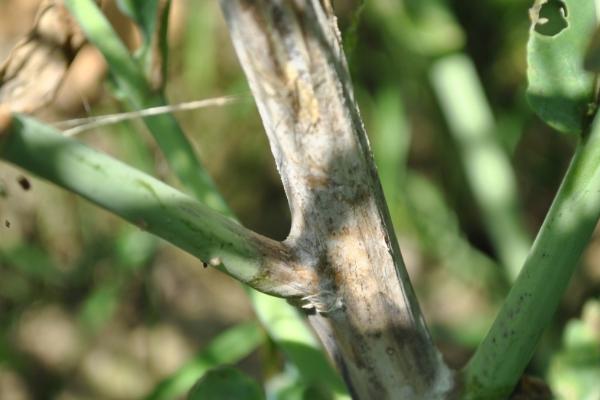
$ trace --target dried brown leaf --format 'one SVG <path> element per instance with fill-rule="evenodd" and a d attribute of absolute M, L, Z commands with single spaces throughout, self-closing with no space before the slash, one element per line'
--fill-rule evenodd
<path fill-rule="evenodd" d="M 52 101 L 74 57 L 85 42 L 84 36 L 76 22 L 72 19 L 65 7 L 62 0 L 44 0 L 39 7 L 33 28 L 13 49 L 4 63 L 0 68 L 0 103 L 8 107 L 13 112 L 31 113 L 45 106 Z"/>

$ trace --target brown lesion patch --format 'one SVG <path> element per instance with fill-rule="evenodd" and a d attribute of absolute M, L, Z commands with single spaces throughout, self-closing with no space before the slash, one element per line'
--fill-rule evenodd
<path fill-rule="evenodd" d="M 322 188 L 326 187 L 330 185 L 331 181 L 327 175 L 319 174 L 320 175 L 315 174 L 311 174 L 306 176 L 306 181 L 307 187 L 313 190 Z"/>

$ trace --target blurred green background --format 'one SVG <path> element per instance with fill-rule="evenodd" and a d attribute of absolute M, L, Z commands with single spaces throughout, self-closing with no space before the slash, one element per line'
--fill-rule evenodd
<path fill-rule="evenodd" d="M 473 2 L 454 0 L 335 0 L 336 9 L 358 100 L 370 139 L 405 261 L 433 336 L 451 366 L 461 367 L 484 335 L 551 202 L 575 146 L 574 139 L 552 131 L 533 115 L 525 100 L 525 47 L 529 28 L 528 3 L 521 0 L 489 0 Z M 215 270 L 201 268 L 200 262 L 66 192 L 3 163 L 0 170 L 0 399 L 135 399 L 148 397 L 164 379 L 186 373 L 185 366 L 222 330 L 255 319 L 245 294 L 236 282 Z M 284 239 L 290 226 L 287 203 L 250 93 L 232 48 L 217 1 L 173 0 L 169 34 L 170 56 L 167 92 L 171 103 L 231 94 L 240 97 L 236 104 L 176 114 L 231 208 L 246 226 L 273 238 Z M 588 249 L 551 328 L 544 337 L 527 373 L 550 379 L 551 387 L 568 398 L 583 398 L 599 388 L 578 378 L 600 374 L 600 310 L 596 300 L 600 292 L 600 241 L 597 236 Z M 99 115 L 124 110 L 105 81 L 106 66 L 93 48 L 80 52 L 53 106 L 39 114 L 45 121 L 57 121 L 90 114 Z M 80 139 L 178 187 L 163 158 L 141 123 L 134 121 L 81 134 Z M 0 53 L 2 59 L 31 26 L 39 0 L 0 0 Z M 238 363 L 242 371 L 270 386 L 285 366 L 282 357 L 265 338 L 248 338 L 249 327 L 241 336 L 263 344 Z M 138 37 L 129 21 L 108 1 L 104 9 L 123 38 L 134 47 Z"/>

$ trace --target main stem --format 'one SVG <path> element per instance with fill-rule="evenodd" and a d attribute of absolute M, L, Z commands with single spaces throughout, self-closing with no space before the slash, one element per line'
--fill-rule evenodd
<path fill-rule="evenodd" d="M 305 297 L 303 306 L 311 311 L 310 321 L 341 371 L 355 399 L 442 399 L 451 386 L 451 376 L 433 344 L 422 317 L 399 250 L 370 151 L 366 135 L 356 106 L 333 12 L 328 1 L 256 0 L 220 0 L 237 53 L 253 91 L 289 201 L 292 215 L 292 227 L 287 243 L 300 261 L 318 273 L 319 286 L 312 295 Z"/>
<path fill-rule="evenodd" d="M 596 117 L 590 135 L 581 140 L 570 166 L 521 272 L 492 327 L 465 370 L 467 385 L 467 399 L 504 399 L 509 395 L 533 355 L 537 342 L 553 316 L 582 253 L 589 241 L 600 216 L 600 118 Z"/>

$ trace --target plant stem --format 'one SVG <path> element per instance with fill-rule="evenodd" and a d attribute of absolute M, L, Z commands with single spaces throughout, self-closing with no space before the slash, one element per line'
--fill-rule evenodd
<path fill-rule="evenodd" d="M 306 264 L 312 266 L 320 279 L 318 290 L 307 299 L 312 309 L 309 320 L 342 373 L 354 399 L 441 399 L 452 386 L 453 377 L 434 346 L 422 316 L 399 250 L 361 119 L 356 105 L 332 7 L 329 1 L 286 2 L 273 0 L 250 2 L 242 0 L 220 0 L 240 63 L 246 74 L 260 113 L 290 205 L 292 220 L 291 232 L 285 242 L 295 249 Z"/>
<path fill-rule="evenodd" d="M 302 297 L 313 290 L 303 285 L 314 280 L 312 271 L 295 263 L 288 249 L 280 243 L 259 235 L 156 179 L 71 139 L 66 138 L 49 126 L 22 116 L 15 116 L 11 126 L 0 144 L 0 157 L 74 192 L 136 225 L 174 244 L 213 266 L 223 263 L 223 270 L 237 279 L 261 291 L 283 297 Z"/>
<path fill-rule="evenodd" d="M 168 104 L 163 93 L 151 91 L 151 87 L 143 73 L 143 69 L 132 57 L 96 4 L 89 0 L 65 0 L 68 8 L 81 25 L 87 37 L 104 55 L 120 90 L 134 109 L 142 109 Z M 170 166 L 186 190 L 196 198 L 212 208 L 232 218 L 234 214 L 228 207 L 210 176 L 195 153 L 193 147 L 173 115 L 168 114 L 144 118 L 144 122 L 162 150 Z M 263 322 L 265 328 L 277 344 L 281 347 L 292 362 L 301 368 L 309 357 L 312 365 L 335 374 L 329 362 L 319 355 L 316 347 L 314 356 L 299 355 L 293 342 L 287 340 L 290 332 L 273 323 L 273 314 L 286 313 L 299 324 L 303 323 L 303 319 L 292 306 L 281 299 L 273 297 L 267 297 L 245 286 L 246 291 L 258 316 Z M 304 342 L 310 342 L 314 339 L 311 332 L 303 330 L 302 334 Z M 345 396 L 344 390 L 331 383 L 330 388 L 340 396 Z M 299 283 L 305 278 L 297 276 Z"/>
<path fill-rule="evenodd" d="M 140 103 L 152 93 L 143 73 L 142 67 L 134 60 L 125 44 L 121 41 L 109 22 L 94 1 L 86 0 L 65 0 L 65 5 L 74 18 L 78 21 L 87 38 L 104 56 L 111 69 L 112 76 L 121 90 L 129 97 L 133 97 L 134 103 Z"/>
<path fill-rule="evenodd" d="M 533 355 L 537 342 L 552 318 L 581 255 L 591 237 L 600 215 L 600 118 L 596 117 L 590 135 L 582 139 L 552 205 L 540 230 L 523 268 L 488 334 L 465 369 L 466 387 L 466 399 L 504 399 L 509 395 Z"/>

